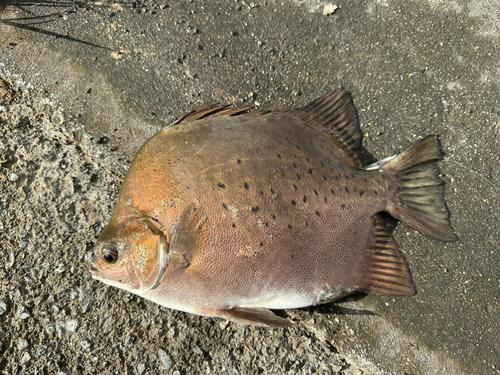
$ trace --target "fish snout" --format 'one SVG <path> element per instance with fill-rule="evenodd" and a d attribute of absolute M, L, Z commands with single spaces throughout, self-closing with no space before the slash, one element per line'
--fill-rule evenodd
<path fill-rule="evenodd" d="M 99 274 L 99 269 L 94 266 L 95 265 L 90 265 L 89 268 L 89 270 L 91 274 L 93 279 L 97 278 L 98 272 Z"/>

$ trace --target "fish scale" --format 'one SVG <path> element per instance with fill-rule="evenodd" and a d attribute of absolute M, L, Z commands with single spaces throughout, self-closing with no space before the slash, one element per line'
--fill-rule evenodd
<path fill-rule="evenodd" d="M 362 136 L 356 111 L 349 93 L 341 88 L 298 110 L 283 112 L 251 112 L 224 107 L 208 106 L 188 114 L 150 139 L 135 156 L 123 185 L 112 219 L 98 240 L 91 270 L 93 277 L 113 286 L 119 287 L 167 307 L 201 315 L 221 317 L 242 323 L 279 327 L 291 324 L 289 320 L 275 315 L 270 309 L 296 308 L 331 302 L 348 294 L 361 292 L 392 296 L 408 296 L 414 294 L 414 286 L 407 266 L 378 212 L 385 211 L 431 237 L 444 241 L 456 240 L 450 225 L 436 162 L 441 154 L 437 136 L 426 137 L 398 156 L 364 170 L 360 161 Z"/>

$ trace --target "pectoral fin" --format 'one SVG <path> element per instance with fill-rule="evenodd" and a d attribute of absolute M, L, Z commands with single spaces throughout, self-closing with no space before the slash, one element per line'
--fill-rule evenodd
<path fill-rule="evenodd" d="M 185 209 L 178 222 L 175 232 L 172 237 L 172 241 L 170 247 L 170 252 L 169 256 L 170 260 L 176 259 L 178 263 L 183 265 L 185 268 L 189 266 L 198 248 L 204 240 L 202 228 L 207 219 L 207 216 L 202 214 L 201 210 L 198 204 L 192 203 Z"/>
<path fill-rule="evenodd" d="M 218 316 L 232 321 L 237 323 L 248 324 L 258 326 L 281 328 L 289 326 L 293 324 L 290 320 L 280 317 L 275 314 L 270 310 L 265 308 L 243 308 L 235 307 L 228 310 L 224 310 L 217 313 Z"/>

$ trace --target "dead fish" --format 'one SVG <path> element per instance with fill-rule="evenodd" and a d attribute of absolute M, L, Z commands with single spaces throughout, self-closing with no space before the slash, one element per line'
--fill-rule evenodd
<path fill-rule="evenodd" d="M 362 137 L 357 113 L 350 94 L 341 88 L 298 110 L 283 112 L 249 112 L 245 109 L 209 106 L 188 114 L 150 139 L 135 156 L 123 184 L 112 218 L 96 244 L 91 273 L 94 278 L 143 297 L 166 307 L 200 315 L 224 318 L 241 323 L 278 327 L 290 325 L 290 320 L 275 315 L 270 309 L 289 309 L 327 303 L 353 293 L 368 293 L 389 296 L 412 296 L 415 291 L 410 273 L 393 237 L 378 213 L 384 211 L 422 233 L 442 241 L 454 241 L 456 237 L 451 227 L 437 164 L 441 151 L 437 135 L 429 135 L 399 155 L 364 168 L 360 159 Z"/>

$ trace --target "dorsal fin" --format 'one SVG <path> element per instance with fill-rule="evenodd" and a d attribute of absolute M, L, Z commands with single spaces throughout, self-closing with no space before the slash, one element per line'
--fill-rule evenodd
<path fill-rule="evenodd" d="M 349 92 L 343 89 L 338 89 L 315 100 L 305 107 L 293 112 L 302 117 L 308 117 L 312 120 L 320 123 L 331 130 L 351 157 L 361 166 L 359 159 L 361 153 L 362 133 L 359 124 L 358 114 L 353 102 L 352 98 Z"/>
<path fill-rule="evenodd" d="M 375 214 L 372 218 L 372 234 L 366 249 L 368 262 L 363 274 L 363 278 L 359 291 L 367 293 L 388 296 L 411 296 L 415 294 L 415 291 L 411 275 L 405 260 L 398 249 L 397 245 L 391 233 L 387 231 L 386 226 L 383 220 L 379 215 Z"/>
<path fill-rule="evenodd" d="M 184 265 L 185 267 L 189 266 L 196 251 L 200 243 L 200 230 L 207 219 L 207 215 L 202 215 L 200 208 L 196 203 L 191 203 L 184 211 L 180 217 L 174 234 L 173 234 L 169 252 L 169 261 L 177 257 L 180 264 Z"/>
<path fill-rule="evenodd" d="M 228 105 L 220 106 L 216 103 L 201 108 L 197 110 L 191 112 L 176 120 L 173 124 L 174 125 L 182 123 L 186 123 L 204 118 L 211 117 L 233 116 L 238 115 L 244 114 L 251 115 L 259 115 L 264 114 L 270 111 L 256 111 L 248 112 L 254 107 L 235 108 Z"/>

